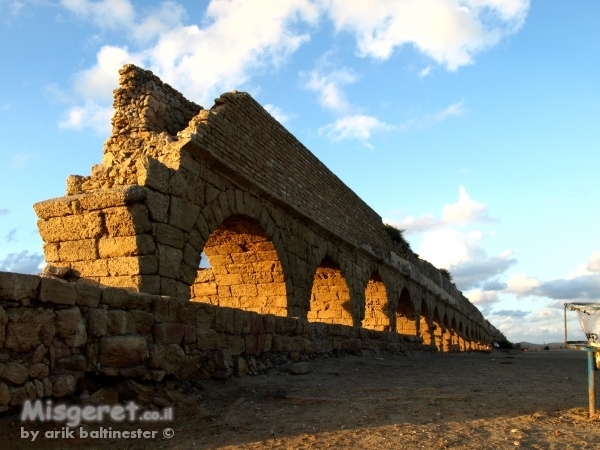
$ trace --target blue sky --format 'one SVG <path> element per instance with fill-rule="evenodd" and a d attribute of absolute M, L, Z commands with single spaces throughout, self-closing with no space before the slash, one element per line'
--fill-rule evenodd
<path fill-rule="evenodd" d="M 332 0 L 162 2 L 121 0 L 0 0 L 0 237 L 0 270 L 36 273 L 43 258 L 32 203 L 64 194 L 68 174 L 89 175 L 92 165 L 101 163 L 102 145 L 110 130 L 112 91 L 117 85 L 119 66 L 130 61 L 149 69 L 202 106 L 210 109 L 216 96 L 233 89 L 249 92 L 386 221 L 404 228 L 414 251 L 437 266 L 449 268 L 458 286 L 511 341 L 562 341 L 562 302 L 600 299 L 600 189 L 597 173 L 600 162 L 600 99 L 600 3 L 594 1 L 460 0 L 399 1 L 372 0 L 368 2 Z"/>

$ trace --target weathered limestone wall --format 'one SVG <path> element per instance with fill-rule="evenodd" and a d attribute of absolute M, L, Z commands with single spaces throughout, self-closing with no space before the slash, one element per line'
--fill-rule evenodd
<path fill-rule="evenodd" d="M 402 353 L 426 350 L 419 337 L 377 332 L 340 325 L 332 325 L 245 311 L 168 297 L 134 292 L 116 288 L 103 288 L 45 277 L 0 272 L 0 412 L 22 405 L 25 400 L 48 397 L 60 398 L 75 391 L 80 394 L 85 374 L 102 374 L 109 377 L 137 378 L 142 381 L 160 381 L 167 376 L 181 380 L 192 378 L 227 377 L 234 373 L 244 377 L 246 371 L 269 367 L 274 356 L 284 356 L 294 361 L 315 355 L 335 352 L 368 353 Z"/>
<path fill-rule="evenodd" d="M 234 92 L 223 94 L 209 111 L 190 102 L 149 72 L 128 64 L 121 71 L 120 88 L 115 91 L 113 133 L 105 144 L 102 164 L 93 167 L 91 176 L 71 176 L 67 183 L 67 196 L 35 204 L 46 260 L 54 270 L 67 270 L 66 280 L 98 286 L 122 287 L 137 292 L 189 299 L 217 306 L 229 306 L 244 310 L 356 327 L 414 333 L 440 350 L 463 350 L 485 344 L 502 336 L 462 294 L 431 265 L 389 239 L 379 217 L 246 93 Z M 335 267 L 340 281 L 325 287 L 323 268 Z M 198 270 L 202 251 L 207 255 L 212 268 Z"/>

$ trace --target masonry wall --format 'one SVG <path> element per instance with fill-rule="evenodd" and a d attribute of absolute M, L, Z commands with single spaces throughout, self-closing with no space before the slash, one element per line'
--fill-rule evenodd
<path fill-rule="evenodd" d="M 72 393 L 81 393 L 84 376 L 91 374 L 158 382 L 167 377 L 183 380 L 193 378 L 226 378 L 234 372 L 241 377 L 261 365 L 269 367 L 274 356 L 283 356 L 292 360 L 321 354 L 342 353 L 368 354 L 373 353 L 403 354 L 407 352 L 434 350 L 423 346 L 419 337 L 371 331 L 348 326 L 333 325 L 221 307 L 169 297 L 132 292 L 116 288 L 103 288 L 46 277 L 0 272 L 0 413 L 12 407 L 20 407 L 26 399 L 59 398 Z"/>

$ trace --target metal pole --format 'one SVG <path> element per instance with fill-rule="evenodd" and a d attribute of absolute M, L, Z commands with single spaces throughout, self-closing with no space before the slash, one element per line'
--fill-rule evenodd
<path fill-rule="evenodd" d="M 588 359 L 588 379 L 589 401 L 589 405 L 590 419 L 596 414 L 596 402 L 595 379 L 595 351 L 587 351 Z"/>

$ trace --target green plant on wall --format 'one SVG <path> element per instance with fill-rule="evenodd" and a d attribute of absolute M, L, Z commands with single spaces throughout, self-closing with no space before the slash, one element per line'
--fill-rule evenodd
<path fill-rule="evenodd" d="M 404 229 L 400 229 L 392 225 L 384 223 L 384 227 L 387 233 L 393 241 L 398 243 L 402 245 L 408 249 L 412 251 L 409 243 L 405 238 L 403 234 L 405 230 Z"/>

